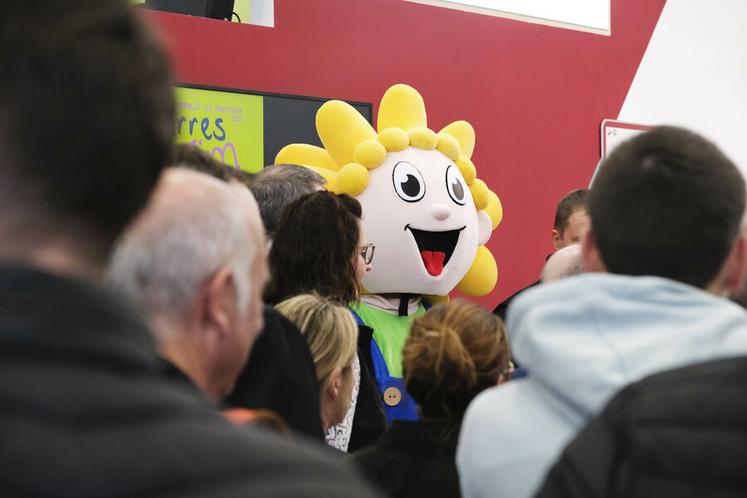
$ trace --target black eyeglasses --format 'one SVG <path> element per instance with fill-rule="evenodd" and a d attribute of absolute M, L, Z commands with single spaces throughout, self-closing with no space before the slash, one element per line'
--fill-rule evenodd
<path fill-rule="evenodd" d="M 360 251 L 360 254 L 364 260 L 365 264 L 371 264 L 373 259 L 375 250 L 375 246 L 373 243 L 369 243 L 369 244 L 361 246 L 357 246 Z"/>

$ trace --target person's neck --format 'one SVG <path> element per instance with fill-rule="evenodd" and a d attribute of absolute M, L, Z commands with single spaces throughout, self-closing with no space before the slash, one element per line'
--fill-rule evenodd
<path fill-rule="evenodd" d="M 99 284 L 102 282 L 105 269 L 105 257 L 92 257 L 90 253 L 76 250 L 70 246 L 54 245 L 39 245 L 33 248 L 5 246 L 0 251 L 0 261 L 7 263 L 25 265 L 47 272 Z"/>
<path fill-rule="evenodd" d="M 731 293 L 729 289 L 719 281 L 712 282 L 703 289 L 707 292 L 718 297 L 727 298 L 729 297 Z"/>
<path fill-rule="evenodd" d="M 322 424 L 323 431 L 326 433 L 331 425 L 331 417 L 327 410 L 325 410 L 325 405 L 321 403 L 320 399 L 320 417 Z"/>
<path fill-rule="evenodd" d="M 160 355 L 180 371 L 206 396 L 216 402 L 220 400 L 221 396 L 211 381 L 210 376 L 199 352 L 194 348 L 186 337 L 190 332 L 186 330 L 181 330 L 171 322 L 157 319 L 150 323 L 154 329 Z"/>
<path fill-rule="evenodd" d="M 54 247 L 41 247 L 31 251 L 20 261 L 53 273 L 60 274 L 77 278 L 91 282 L 98 283 L 102 282 L 104 271 L 104 264 L 95 262 L 82 257 L 73 251 Z"/>
<path fill-rule="evenodd" d="M 334 421 L 333 418 L 334 415 L 333 410 L 333 403 L 331 399 L 327 397 L 328 379 L 319 383 L 319 396 L 320 418 L 322 423 L 322 427 L 325 433 L 332 426 Z"/>
<path fill-rule="evenodd" d="M 401 304 L 402 294 L 366 294 L 361 297 L 360 301 L 379 310 L 394 314 L 398 314 Z M 421 300 L 421 296 L 417 295 L 407 295 L 408 299 L 407 308 L 407 314 L 410 315 L 416 312 L 419 307 Z"/>
<path fill-rule="evenodd" d="M 22 213 L 16 220 L 0 220 L 0 238 L 3 242 L 0 246 L 0 261 L 31 266 L 47 272 L 82 280 L 99 285 L 103 279 L 112 241 L 86 223 L 63 217 L 48 217 L 42 221 L 30 213 L 25 224 L 21 222 L 24 217 Z"/>
<path fill-rule="evenodd" d="M 730 296 L 735 289 L 735 285 L 730 285 L 730 281 L 728 277 L 729 270 L 728 267 L 729 265 L 727 261 L 715 277 L 702 288 L 706 292 L 718 297 L 727 298 Z"/>

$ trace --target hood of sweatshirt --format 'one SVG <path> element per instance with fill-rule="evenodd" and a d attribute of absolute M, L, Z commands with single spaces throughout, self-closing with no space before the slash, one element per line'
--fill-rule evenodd
<path fill-rule="evenodd" d="M 673 368 L 724 357 L 747 354 L 747 312 L 738 305 L 691 286 L 670 280 L 654 277 L 632 277 L 600 273 L 588 273 L 531 289 L 517 297 L 509 308 L 507 326 L 514 355 L 529 372 L 529 380 L 537 384 L 578 416 L 587 417 L 596 413 L 618 389 L 647 375 Z"/>

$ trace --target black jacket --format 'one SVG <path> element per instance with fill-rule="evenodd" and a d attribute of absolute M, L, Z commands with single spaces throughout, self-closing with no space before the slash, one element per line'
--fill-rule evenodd
<path fill-rule="evenodd" d="M 538 497 L 587 497 L 686 498 L 693 497 L 726 498 L 747 496 L 747 357 L 711 362 L 654 375 L 624 389 L 607 406 L 570 444 L 550 472 Z"/>
<path fill-rule="evenodd" d="M 294 325 L 273 308 L 269 306 L 264 306 L 264 328 L 254 344 L 248 363 L 241 373 L 233 392 L 227 400 L 230 405 L 253 409 L 260 408 L 272 410 L 281 416 L 293 430 L 322 442 L 324 437 L 320 415 L 319 392 L 313 361 L 306 340 Z"/>
<path fill-rule="evenodd" d="M 373 329 L 364 325 L 359 325 L 358 346 L 358 354 L 361 367 L 361 376 L 359 392 L 357 400 L 351 436 L 348 449 L 349 453 L 371 446 L 380 438 L 386 429 L 386 417 L 381 397 L 374 373 L 371 349 L 371 343 L 373 339 Z"/>
<path fill-rule="evenodd" d="M 493 315 L 494 314 L 500 317 L 502 321 L 506 322 L 506 316 L 508 308 L 513 300 L 517 297 L 522 293 L 538 285 L 542 282 L 538 280 L 523 288 L 519 290 L 504 300 L 503 302 L 499 303 L 493 311 Z"/>
<path fill-rule="evenodd" d="M 84 283 L 17 266 L 0 266 L 0 494 L 6 496 L 107 497 L 371 496 L 370 492 L 347 472 L 306 446 L 285 442 L 272 435 L 237 429 L 226 422 L 190 383 L 174 381 L 160 372 L 161 365 L 148 330 L 129 310 L 101 290 Z"/>
<path fill-rule="evenodd" d="M 458 425 L 419 421 L 397 421 L 390 426 L 377 444 L 371 448 L 360 451 L 349 457 L 371 483 L 383 490 L 391 498 L 421 498 L 425 497 L 456 498 L 460 496 L 459 482 L 455 461 L 455 455 L 459 429 Z"/>

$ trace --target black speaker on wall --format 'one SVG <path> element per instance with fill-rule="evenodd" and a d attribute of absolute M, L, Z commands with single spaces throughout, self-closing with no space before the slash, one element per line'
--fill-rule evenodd
<path fill-rule="evenodd" d="M 177 13 L 210 18 L 230 20 L 233 12 L 235 0 L 145 0 L 145 6 L 150 9 Z"/>

